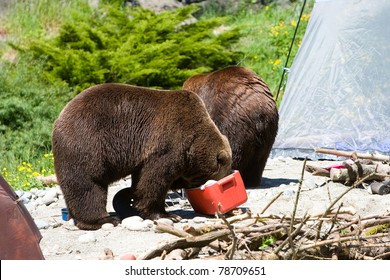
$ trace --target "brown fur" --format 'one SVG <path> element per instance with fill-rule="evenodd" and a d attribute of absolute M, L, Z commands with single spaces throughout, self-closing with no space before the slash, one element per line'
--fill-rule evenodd
<path fill-rule="evenodd" d="M 232 149 L 233 157 L 232 168 L 240 171 L 246 187 L 252 187 L 259 186 L 264 168 L 277 134 L 279 117 L 277 108 L 271 92 L 267 84 L 252 71 L 243 67 L 232 66 L 211 73 L 198 75 L 189 78 L 183 85 L 183 89 L 192 91 L 198 94 L 202 98 L 211 117 L 220 130 L 222 134 L 226 135 L 229 140 Z"/>
<path fill-rule="evenodd" d="M 110 216 L 106 211 L 107 195 L 109 184 L 130 174 L 132 175 L 132 188 L 134 187 L 135 206 L 143 218 L 155 219 L 170 216 L 165 210 L 165 197 L 168 190 L 200 185 L 210 179 L 218 180 L 231 172 L 231 150 L 228 142 L 211 120 L 201 100 L 196 94 L 186 91 L 164 91 L 119 84 L 102 84 L 85 90 L 68 103 L 55 123 L 53 133 L 53 147 L 55 171 L 62 189 L 66 203 L 71 215 L 80 229 L 96 229 L 108 222 L 118 224 L 118 218 Z"/>

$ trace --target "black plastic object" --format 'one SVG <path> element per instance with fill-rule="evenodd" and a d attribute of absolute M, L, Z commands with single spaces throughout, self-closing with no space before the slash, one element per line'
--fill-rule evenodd
<path fill-rule="evenodd" d="M 379 182 L 375 182 L 371 183 L 370 187 L 373 194 L 385 195 L 390 193 L 390 180 L 385 180 L 387 181 Z"/>
<path fill-rule="evenodd" d="M 122 189 L 115 194 L 113 200 L 113 207 L 118 216 L 123 220 L 124 219 L 131 216 L 139 216 L 139 212 L 133 207 L 134 202 L 133 193 L 134 192 L 133 188 L 129 187 L 130 188 L 126 188 Z"/>

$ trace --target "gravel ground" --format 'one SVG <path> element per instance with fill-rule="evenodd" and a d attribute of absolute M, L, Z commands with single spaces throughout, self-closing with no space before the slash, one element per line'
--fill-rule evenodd
<path fill-rule="evenodd" d="M 104 255 L 104 249 L 109 248 L 117 259 L 127 253 L 132 253 L 138 258 L 159 244 L 177 238 L 167 233 L 157 233 L 153 228 L 153 222 L 136 217 L 132 217 L 125 220 L 117 227 L 107 224 L 101 229 L 94 231 L 86 231 L 80 230 L 73 225 L 72 221 L 63 221 L 61 213 L 61 209 L 66 207 L 60 189 L 56 187 L 40 192 L 36 190 L 25 194 L 18 193 L 21 197 L 25 197 L 25 203 L 41 232 L 43 237 L 40 244 L 45 260 L 95 260 Z M 264 213 L 280 215 L 288 215 L 292 214 L 304 161 L 287 158 L 269 159 L 263 175 L 261 187 L 247 190 L 248 198 L 247 202 L 239 207 L 244 210 L 248 209 L 253 213 L 260 213 L 275 196 L 281 192 L 283 193 Z M 304 172 L 303 182 L 297 209 L 297 215 L 323 213 L 334 199 L 348 188 L 344 185 L 332 182 L 327 182 L 327 178 L 315 176 L 308 172 Z M 367 189 L 361 188 L 352 190 L 340 200 L 343 205 L 353 207 L 356 211 L 356 216 L 366 216 L 374 214 L 382 214 L 389 210 L 389 196 L 373 195 Z M 207 223 L 213 217 L 209 217 L 195 213 L 186 199 L 178 199 L 172 196 L 167 201 L 167 210 L 182 216 L 183 220 L 178 223 L 174 223 L 175 227 L 181 228 L 187 224 L 197 225 Z M 109 196 L 107 208 L 109 212 L 113 212 L 112 199 L 116 192 L 131 184 L 131 180 L 122 180 L 112 185 L 109 190 Z M 330 163 L 326 161 L 314 161 L 309 164 L 323 167 Z M 170 223 L 170 221 L 162 220 L 162 222 Z"/>

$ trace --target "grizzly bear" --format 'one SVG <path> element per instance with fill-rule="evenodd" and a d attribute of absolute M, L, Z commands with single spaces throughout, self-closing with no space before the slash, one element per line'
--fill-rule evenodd
<path fill-rule="evenodd" d="M 252 188 L 260 185 L 263 172 L 278 131 L 278 124 L 279 116 L 277 107 L 272 94 L 266 83 L 252 71 L 243 67 L 237 66 L 230 66 L 217 71 L 205 74 L 195 75 L 184 82 L 183 89 L 195 92 L 201 97 L 212 119 L 222 133 L 228 137 L 232 151 L 232 169 L 239 170 L 246 187 Z"/>
<path fill-rule="evenodd" d="M 228 175 L 231 171 L 231 150 L 227 138 L 222 135 L 209 116 L 201 99 L 194 93 L 188 91 L 160 90 L 121 84 L 101 84 L 86 89 L 67 104 L 54 124 L 52 139 L 55 171 L 71 216 L 78 228 L 88 230 L 99 229 L 103 223 L 119 224 L 120 220 L 117 216 L 110 216 L 106 209 L 108 188 L 111 183 L 131 174 L 136 209 L 144 219 L 157 219 L 163 217 L 180 218 L 165 211 L 165 199 L 167 191 L 198 186 L 210 179 L 217 180 Z"/>

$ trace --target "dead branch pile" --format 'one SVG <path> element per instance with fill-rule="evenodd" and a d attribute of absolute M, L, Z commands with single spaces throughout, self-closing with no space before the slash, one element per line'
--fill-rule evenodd
<path fill-rule="evenodd" d="M 187 225 L 180 229 L 174 226 L 170 226 L 156 222 L 155 231 L 169 233 L 179 238 L 160 245 L 144 255 L 139 259 L 194 259 L 198 258 L 207 259 L 354 259 L 390 259 L 390 213 L 379 215 L 363 217 L 355 217 L 356 211 L 351 207 L 336 206 L 338 201 L 349 191 L 363 182 L 367 177 L 363 178 L 347 188 L 345 192 L 335 199 L 324 213 L 299 217 L 295 216 L 301 188 L 306 161 L 299 184 L 293 214 L 289 216 L 265 215 L 265 211 L 280 195 L 276 196 L 259 214 L 253 214 L 248 210 L 243 213 L 227 217 L 217 212 L 217 219 L 210 219 L 211 223 L 197 227 Z"/>
<path fill-rule="evenodd" d="M 141 259 L 191 259 L 195 258 L 214 259 L 390 259 L 390 213 L 360 218 L 353 215 L 355 212 L 350 208 L 339 207 L 314 216 L 293 217 L 258 214 L 254 215 L 248 211 L 242 214 L 226 218 L 221 215 L 219 219 L 214 219 L 212 224 L 204 225 L 199 227 L 185 226 L 181 229 L 159 223 L 156 224 L 156 231 L 169 233 L 178 237 L 177 239 L 160 245 L 141 257 Z"/>

